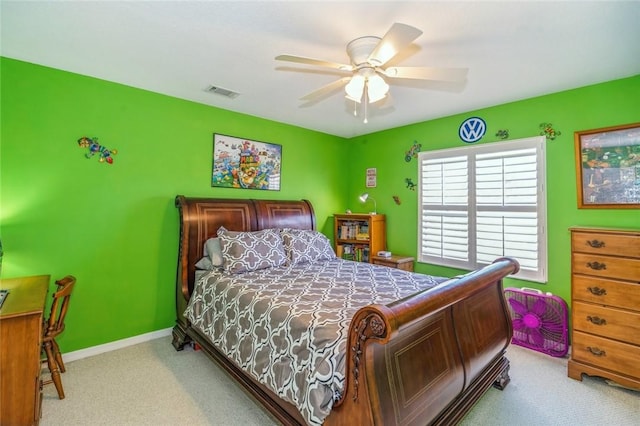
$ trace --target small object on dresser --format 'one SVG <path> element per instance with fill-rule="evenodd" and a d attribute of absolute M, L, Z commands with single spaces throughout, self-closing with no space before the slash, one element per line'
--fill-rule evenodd
<path fill-rule="evenodd" d="M 388 258 L 392 255 L 390 251 L 379 251 L 376 256 Z"/>

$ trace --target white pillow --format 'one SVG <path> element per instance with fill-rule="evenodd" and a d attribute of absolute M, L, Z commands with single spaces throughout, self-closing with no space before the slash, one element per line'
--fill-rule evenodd
<path fill-rule="evenodd" d="M 208 270 L 212 270 L 222 266 L 223 262 L 221 246 L 219 238 L 209 238 L 204 245 L 203 254 L 203 258 L 198 261 L 195 265 L 197 269 Z"/>
<path fill-rule="evenodd" d="M 217 267 L 222 266 L 223 262 L 221 246 L 219 238 L 210 238 L 205 242 L 204 251 L 204 256 L 209 257 L 213 265 Z"/>

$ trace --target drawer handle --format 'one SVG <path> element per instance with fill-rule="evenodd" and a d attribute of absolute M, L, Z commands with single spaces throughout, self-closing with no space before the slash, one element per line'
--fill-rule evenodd
<path fill-rule="evenodd" d="M 605 263 L 601 263 L 596 261 L 597 262 L 587 262 L 587 266 L 592 269 L 597 270 L 604 270 L 606 269 L 606 265 Z"/>
<path fill-rule="evenodd" d="M 593 248 L 600 248 L 605 247 L 605 242 L 594 239 L 595 240 L 587 241 L 586 244 Z"/>
<path fill-rule="evenodd" d="M 596 325 L 606 325 L 606 319 L 601 318 L 596 316 L 592 317 L 593 316 L 587 316 L 587 320 L 592 323 Z"/>
<path fill-rule="evenodd" d="M 599 296 L 603 296 L 607 294 L 607 293 L 606 289 L 602 289 L 598 287 L 588 287 L 587 290 L 594 295 Z"/>
<path fill-rule="evenodd" d="M 589 346 L 585 348 L 594 355 L 597 356 L 606 356 L 606 351 L 600 349 L 596 347 L 597 348 L 593 348 Z"/>

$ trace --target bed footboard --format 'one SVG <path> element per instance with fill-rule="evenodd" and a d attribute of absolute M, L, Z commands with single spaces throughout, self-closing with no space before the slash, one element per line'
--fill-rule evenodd
<path fill-rule="evenodd" d="M 504 354 L 512 336 L 510 316 L 503 295 L 502 278 L 518 271 L 519 266 L 516 260 L 503 258 L 484 268 L 462 277 L 451 280 L 435 288 L 385 306 L 376 305 L 361 309 L 351 322 L 348 367 L 347 390 L 324 424 L 345 424 L 346 419 L 354 424 L 402 425 L 456 424 L 491 385 L 504 388 L 509 380 L 509 364 Z"/>

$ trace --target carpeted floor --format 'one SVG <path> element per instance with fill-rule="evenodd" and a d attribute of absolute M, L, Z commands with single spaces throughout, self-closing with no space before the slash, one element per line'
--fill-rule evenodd
<path fill-rule="evenodd" d="M 187 348 L 177 353 L 172 346 L 170 337 L 164 337 L 122 349 L 67 363 L 67 372 L 62 375 L 66 398 L 59 401 L 53 384 L 45 387 L 40 425 L 88 425 L 131 426 L 154 425 L 216 425 L 269 426 L 278 424 L 264 410 L 205 355 Z M 566 376 L 566 359 L 555 358 L 512 345 L 507 352 L 511 363 L 511 382 L 504 391 L 490 389 L 460 424 L 464 426 L 512 426 L 565 425 L 596 426 L 607 425 L 628 426 L 640 424 L 640 393 L 608 385 L 603 379 L 586 377 L 580 382 Z"/>

